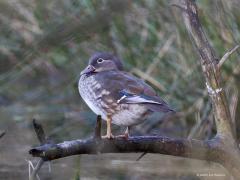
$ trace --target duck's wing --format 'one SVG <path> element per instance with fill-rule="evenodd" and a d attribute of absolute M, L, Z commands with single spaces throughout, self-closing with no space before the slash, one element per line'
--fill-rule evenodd
<path fill-rule="evenodd" d="M 147 84 L 142 80 L 137 78 L 130 74 L 126 73 L 121 73 L 119 78 L 122 79 L 121 82 L 123 85 L 121 90 L 119 91 L 120 97 L 117 101 L 117 103 L 134 104 L 143 104 L 151 110 L 154 111 L 166 112 L 173 111 L 165 101 L 156 94 L 152 87 Z"/>

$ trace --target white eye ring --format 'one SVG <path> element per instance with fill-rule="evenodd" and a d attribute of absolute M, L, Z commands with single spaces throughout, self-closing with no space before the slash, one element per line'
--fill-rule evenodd
<path fill-rule="evenodd" d="M 105 60 L 101 58 L 100 58 L 98 60 L 97 58 L 97 63 L 101 63 Z"/>

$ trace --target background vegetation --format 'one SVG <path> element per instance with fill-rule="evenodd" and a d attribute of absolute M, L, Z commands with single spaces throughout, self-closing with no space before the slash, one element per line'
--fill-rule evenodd
<path fill-rule="evenodd" d="M 8 133 L 0 140 L 0 179 L 10 179 L 19 178 L 26 179 L 28 172 L 26 159 L 31 159 L 28 155 L 28 149 L 37 142 L 32 130 L 31 121 L 33 117 L 41 121 L 50 136 L 57 142 L 67 140 L 91 136 L 96 116 L 89 110 L 80 97 L 77 88 L 77 83 L 80 71 L 85 67 L 91 54 L 96 51 L 108 51 L 113 52 L 123 59 L 126 70 L 144 79 L 155 88 L 161 96 L 179 112 L 174 116 L 153 115 L 149 120 L 135 128 L 134 134 L 159 134 L 174 137 L 190 137 L 200 139 L 207 139 L 215 135 L 215 128 L 211 106 L 201 72 L 198 57 L 186 32 L 179 10 L 171 6 L 171 1 L 143 0 L 136 1 L 122 0 L 109 1 L 105 0 L 38 0 L 0 0 L 0 113 L 1 117 L 0 130 Z M 47 166 L 41 170 L 40 177 L 48 179 L 78 179 L 78 177 L 106 179 L 116 178 L 121 179 L 138 179 L 140 171 L 143 178 L 155 177 L 165 179 L 170 178 L 202 179 L 196 173 L 222 172 L 228 180 L 228 175 L 223 168 L 214 164 L 207 164 L 203 162 L 156 155 L 147 155 L 138 164 L 134 161 L 138 155 L 114 155 L 75 157 L 52 162 L 52 173 L 47 173 Z M 217 52 L 216 57 L 220 58 L 229 49 L 240 43 L 240 2 L 236 0 L 197 1 L 201 21 L 210 42 Z M 230 105 L 232 118 L 238 129 L 238 138 L 240 135 L 240 108 L 238 98 L 238 91 L 240 87 L 240 70 L 239 59 L 240 55 L 238 50 L 224 65 L 222 69 L 224 85 Z M 115 133 L 123 131 L 119 127 L 115 127 Z"/>

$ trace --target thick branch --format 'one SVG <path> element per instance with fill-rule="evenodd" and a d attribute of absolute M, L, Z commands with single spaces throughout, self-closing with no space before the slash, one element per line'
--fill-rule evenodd
<path fill-rule="evenodd" d="M 211 141 L 204 142 L 196 140 L 176 139 L 172 139 L 167 137 L 155 136 L 139 136 L 137 137 L 132 137 L 127 140 L 124 138 L 109 139 L 111 140 L 105 139 L 99 140 L 95 138 L 91 138 L 86 140 L 78 140 L 66 141 L 62 143 L 56 144 L 46 144 L 32 149 L 28 152 L 34 156 L 43 158 L 45 160 L 52 160 L 68 156 L 79 154 L 85 154 L 108 153 L 138 153 L 140 152 L 155 153 L 185 157 L 204 160 L 213 160 L 210 155 L 211 151 L 214 150 L 211 145 Z"/>
<path fill-rule="evenodd" d="M 221 138 L 217 137 L 211 140 L 207 141 L 203 141 L 187 139 L 176 139 L 167 137 L 157 136 L 143 136 L 131 137 L 128 139 L 123 138 L 107 139 L 101 139 L 101 119 L 99 115 L 96 123 L 94 136 L 90 139 L 66 141 L 62 143 L 56 144 L 49 143 L 49 141 L 44 144 L 34 148 L 30 149 L 29 153 L 35 157 L 40 157 L 44 161 L 48 161 L 79 154 L 87 154 L 110 153 L 155 153 L 176 156 L 210 161 L 217 162 L 221 164 L 229 170 L 236 177 L 240 176 L 239 159 L 234 156 L 235 153 L 231 154 L 228 152 L 232 152 L 232 147 L 228 147 L 222 142 Z M 35 131 L 38 137 L 40 132 L 35 127 Z M 42 126 L 39 124 L 40 128 Z"/>
<path fill-rule="evenodd" d="M 199 20 L 197 8 L 195 2 L 192 0 L 184 0 L 185 9 L 183 11 L 183 16 L 185 24 L 190 36 L 193 40 L 195 46 L 200 56 L 200 60 L 203 72 L 205 79 L 208 92 L 210 97 L 211 97 L 214 110 L 215 121 L 217 129 L 217 135 L 216 139 L 220 138 L 216 149 L 224 151 L 225 156 L 220 155 L 218 158 L 221 164 L 226 168 L 236 177 L 240 177 L 240 153 L 235 137 L 235 131 L 232 122 L 228 104 L 226 99 L 225 92 L 221 84 L 221 75 L 219 69 L 219 62 L 215 57 L 215 53 L 213 49 L 210 45 L 204 32 Z M 212 156 L 212 154 L 209 155 Z"/>
<path fill-rule="evenodd" d="M 141 136 L 125 138 L 101 139 L 101 116 L 98 116 L 95 128 L 95 132 L 93 137 L 88 139 L 83 140 L 79 139 L 79 140 L 66 141 L 62 143 L 57 144 L 53 144 L 46 141 L 46 143 L 30 150 L 29 152 L 32 156 L 41 158 L 45 161 L 47 161 L 65 157 L 78 154 L 85 154 L 108 153 L 134 153 L 132 152 L 156 153 L 177 156 L 205 160 L 218 161 L 214 158 L 218 155 L 211 155 L 217 152 L 215 143 L 217 142 L 216 140 L 203 142 L 198 140 L 180 139 L 175 139 L 167 137 L 157 136 Z M 34 120 L 33 123 L 35 132 L 38 137 L 44 136 L 38 139 L 46 139 L 44 131 L 41 125 Z"/>
<path fill-rule="evenodd" d="M 215 57 L 213 48 L 210 45 L 199 21 L 197 8 L 195 2 L 191 0 L 184 0 L 186 8 L 183 12 L 184 21 L 191 38 L 192 38 L 198 52 L 199 52 L 201 63 L 207 86 L 209 94 L 211 98 L 214 109 L 214 114 L 216 122 L 217 130 L 217 134 L 221 136 L 227 136 L 230 138 L 234 138 L 233 132 L 233 128 L 231 122 L 231 118 L 228 104 L 225 95 L 224 89 L 223 89 L 220 81 L 221 79 L 218 66 L 218 62 Z"/>

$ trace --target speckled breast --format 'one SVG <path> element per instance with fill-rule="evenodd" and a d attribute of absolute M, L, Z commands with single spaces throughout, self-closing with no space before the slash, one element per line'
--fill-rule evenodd
<path fill-rule="evenodd" d="M 78 86 L 80 95 L 94 113 L 98 115 L 101 115 L 104 120 L 106 120 L 108 115 L 112 118 L 112 123 L 122 126 L 129 126 L 141 123 L 150 112 L 149 111 L 144 105 L 138 104 L 118 104 L 116 99 L 110 89 L 105 88 L 102 82 L 97 81 L 97 78 L 93 75 L 88 76 L 83 74 L 80 78 Z"/>
<path fill-rule="evenodd" d="M 98 115 L 101 115 L 103 119 L 106 119 L 107 115 L 111 113 L 106 110 L 110 109 L 103 101 L 104 96 L 110 95 L 109 94 L 109 92 L 103 89 L 103 88 L 100 83 L 98 83 L 94 77 L 94 75 L 88 76 L 86 75 L 82 75 L 80 78 L 78 86 L 79 92 L 81 96 L 83 99 L 94 113 Z"/>

